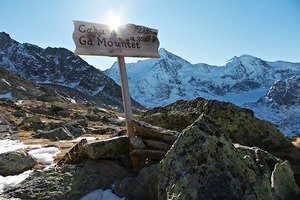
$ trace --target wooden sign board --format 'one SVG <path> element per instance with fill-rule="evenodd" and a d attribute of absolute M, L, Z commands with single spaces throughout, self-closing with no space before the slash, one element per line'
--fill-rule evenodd
<path fill-rule="evenodd" d="M 138 57 L 159 58 L 160 56 L 158 52 L 159 42 L 157 35 L 158 34 L 158 30 L 139 25 L 129 24 L 118 26 L 115 30 L 106 24 L 101 24 L 78 21 L 74 21 L 74 26 L 73 39 L 76 46 L 75 54 L 80 55 L 98 55 L 102 56 L 123 57 Z"/>

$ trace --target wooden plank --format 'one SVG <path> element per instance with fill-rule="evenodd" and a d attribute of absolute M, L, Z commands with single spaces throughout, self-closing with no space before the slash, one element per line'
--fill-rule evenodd
<path fill-rule="evenodd" d="M 73 39 L 76 46 L 75 54 L 80 55 L 98 55 L 102 56 L 123 57 L 138 57 L 159 58 L 160 56 L 158 52 L 159 42 L 158 37 L 157 39 L 158 30 L 139 25 L 129 24 L 124 25 L 120 26 L 116 29 L 112 29 L 109 25 L 105 24 L 100 24 L 78 21 L 74 21 L 74 26 Z"/>
<path fill-rule="evenodd" d="M 131 100 L 130 96 L 128 83 L 124 57 L 118 57 L 118 63 L 119 71 L 121 86 L 123 102 L 123 106 L 124 110 L 126 123 L 127 135 L 129 137 L 133 137 L 134 135 L 133 126 L 131 125 L 132 117 L 132 113 Z"/>

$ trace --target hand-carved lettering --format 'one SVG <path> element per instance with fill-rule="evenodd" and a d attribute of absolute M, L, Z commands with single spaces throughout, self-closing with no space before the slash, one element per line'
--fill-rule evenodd
<path fill-rule="evenodd" d="M 82 45 L 94 45 L 92 41 L 92 39 L 88 39 L 84 36 L 80 36 L 82 37 L 79 37 L 79 43 Z"/>
<path fill-rule="evenodd" d="M 143 26 L 139 26 L 132 24 L 121 26 L 117 29 L 111 29 L 108 25 L 102 24 L 89 23 L 74 21 L 75 26 L 75 30 L 73 34 L 73 38 L 76 45 L 78 45 L 77 53 L 82 53 L 87 55 L 91 54 L 92 55 L 103 55 L 102 52 L 108 52 L 107 55 L 124 55 L 124 52 L 126 55 L 141 56 L 145 56 L 144 49 L 146 54 L 155 57 L 159 56 L 157 50 L 159 43 L 157 36 L 157 30 L 149 28 Z M 93 46 L 93 48 L 89 48 L 89 46 Z"/>

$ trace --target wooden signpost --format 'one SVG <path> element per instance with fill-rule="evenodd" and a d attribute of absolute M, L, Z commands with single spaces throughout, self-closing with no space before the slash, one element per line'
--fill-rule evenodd
<path fill-rule="evenodd" d="M 139 25 L 129 24 L 124 25 L 113 28 L 106 24 L 101 24 L 78 21 L 74 21 L 74 26 L 73 39 L 76 46 L 75 54 L 80 55 L 91 55 L 104 56 L 117 57 L 120 77 L 124 111 L 125 115 L 127 135 L 129 139 L 135 136 L 131 123 L 132 119 L 132 112 L 130 95 L 129 91 L 128 82 L 124 57 L 138 57 L 159 58 L 160 56 L 158 52 L 159 42 L 158 37 L 157 39 L 158 30 Z M 137 160 L 132 157 L 132 163 L 133 167 L 137 166 Z"/>

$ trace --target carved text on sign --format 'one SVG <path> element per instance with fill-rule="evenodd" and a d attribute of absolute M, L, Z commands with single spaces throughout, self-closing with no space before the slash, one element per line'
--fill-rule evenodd
<path fill-rule="evenodd" d="M 74 21 L 75 29 L 73 35 L 73 39 L 76 45 L 75 53 L 81 55 L 94 55 L 117 56 L 140 57 L 159 57 L 158 51 L 159 43 L 157 36 L 158 32 L 157 30 L 142 26 L 132 24 L 128 24 L 120 26 L 116 29 L 111 29 L 108 25 L 83 22 L 78 21 Z"/>

